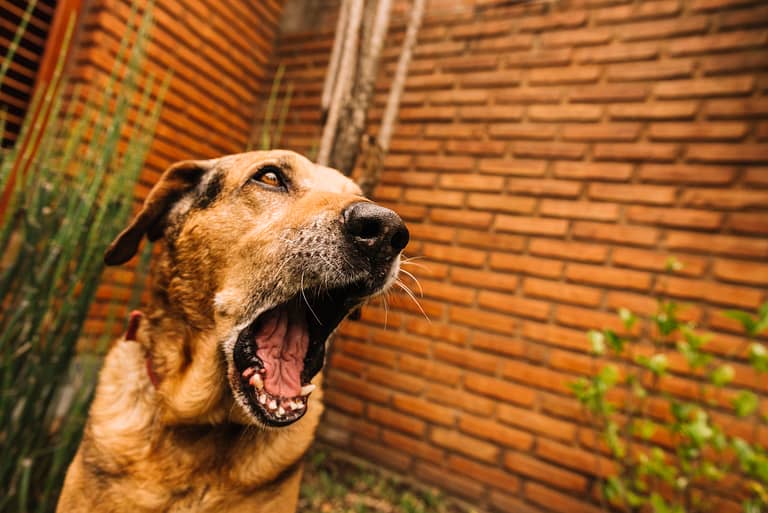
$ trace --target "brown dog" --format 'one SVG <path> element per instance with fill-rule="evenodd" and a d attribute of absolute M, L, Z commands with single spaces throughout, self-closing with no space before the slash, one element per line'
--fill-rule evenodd
<path fill-rule="evenodd" d="M 304 453 L 311 443 L 322 411 L 320 381 L 327 339 L 350 310 L 390 286 L 398 274 L 400 253 L 408 241 L 408 231 L 396 213 L 362 199 L 357 185 L 333 169 L 318 166 L 292 151 L 247 152 L 208 161 L 185 161 L 170 167 L 152 190 L 138 215 L 108 248 L 104 261 L 111 265 L 123 264 L 136 253 L 142 237 L 160 241 L 160 251 L 153 261 L 151 299 L 143 319 L 134 313 L 127 334 L 107 354 L 81 445 L 69 469 L 57 512 L 288 512 L 295 511 Z"/>

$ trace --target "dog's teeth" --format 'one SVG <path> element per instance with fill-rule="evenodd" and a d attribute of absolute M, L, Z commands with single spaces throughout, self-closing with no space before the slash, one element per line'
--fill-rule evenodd
<path fill-rule="evenodd" d="M 301 388 L 300 395 L 303 396 L 307 396 L 313 391 L 316 389 L 316 385 L 309 383 L 311 384 L 306 385 Z"/>
<path fill-rule="evenodd" d="M 250 379 L 250 384 L 259 390 L 263 389 L 263 381 L 260 375 L 258 374 L 254 374 Z"/>
<path fill-rule="evenodd" d="M 273 399 L 269 401 L 268 405 L 267 405 L 270 410 L 273 410 L 277 408 L 277 404 L 275 400 Z"/>
<path fill-rule="evenodd" d="M 258 399 L 259 403 L 263 405 L 266 404 L 267 398 L 266 394 L 262 394 L 264 393 L 258 395 Z"/>
<path fill-rule="evenodd" d="M 277 411 L 277 415 L 279 416 L 283 416 L 286 412 L 283 406 L 280 406 Z"/>

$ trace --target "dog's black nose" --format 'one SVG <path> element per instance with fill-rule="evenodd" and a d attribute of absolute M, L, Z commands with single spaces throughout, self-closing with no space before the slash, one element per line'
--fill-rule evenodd
<path fill-rule="evenodd" d="M 367 202 L 358 202 L 347 207 L 343 213 L 343 217 L 347 234 L 355 243 L 359 247 L 374 256 L 380 253 L 382 257 L 393 257 L 405 248 L 409 240 L 409 232 L 401 218 L 392 210 Z"/>

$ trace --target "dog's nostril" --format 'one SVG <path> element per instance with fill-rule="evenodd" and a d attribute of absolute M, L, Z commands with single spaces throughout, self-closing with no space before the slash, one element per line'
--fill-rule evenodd
<path fill-rule="evenodd" d="M 355 227 L 350 227 L 354 233 L 354 235 L 363 239 L 375 239 L 381 236 L 383 232 L 382 225 L 379 219 L 366 218 L 359 221 Z"/>
<path fill-rule="evenodd" d="M 403 226 L 396 230 L 391 239 L 391 244 L 394 250 L 398 252 L 403 250 L 407 245 L 409 241 L 409 233 L 408 229 Z"/>

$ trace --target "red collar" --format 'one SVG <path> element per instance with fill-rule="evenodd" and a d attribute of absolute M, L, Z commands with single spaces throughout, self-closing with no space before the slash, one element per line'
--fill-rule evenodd
<path fill-rule="evenodd" d="M 141 311 L 133 310 L 130 315 L 125 335 L 125 340 L 130 341 L 137 341 L 136 336 L 143 314 Z M 147 353 L 145 360 L 148 377 L 155 388 L 159 387 L 159 378 L 155 372 L 152 363 L 151 356 Z"/>

